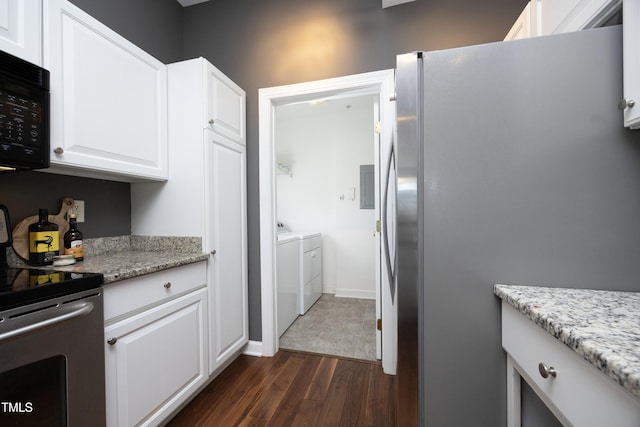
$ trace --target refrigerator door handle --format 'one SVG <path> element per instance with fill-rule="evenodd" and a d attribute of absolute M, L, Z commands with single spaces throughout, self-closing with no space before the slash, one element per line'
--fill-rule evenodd
<path fill-rule="evenodd" d="M 390 288 L 391 298 L 392 303 L 394 303 L 395 295 L 395 276 L 397 257 L 395 250 L 392 261 L 391 256 L 389 237 L 389 224 L 388 220 L 389 198 L 389 186 L 391 178 L 392 166 L 395 171 L 395 158 L 394 149 L 395 141 L 392 140 L 391 148 L 388 161 L 387 168 L 386 180 L 382 211 L 384 228 L 383 232 L 385 261 Z"/>

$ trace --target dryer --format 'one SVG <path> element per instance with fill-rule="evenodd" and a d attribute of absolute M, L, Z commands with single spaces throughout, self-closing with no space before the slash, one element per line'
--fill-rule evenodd
<path fill-rule="evenodd" d="M 319 299 L 322 294 L 322 241 L 321 234 L 316 232 L 294 232 L 298 237 L 300 242 L 299 247 L 299 264 L 300 268 L 299 281 L 298 306 L 298 313 L 304 315 L 315 302 Z"/>

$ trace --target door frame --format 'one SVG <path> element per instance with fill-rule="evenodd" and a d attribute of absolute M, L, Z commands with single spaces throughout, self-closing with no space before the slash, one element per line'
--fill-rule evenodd
<path fill-rule="evenodd" d="M 282 105 L 344 94 L 363 95 L 367 94 L 378 95 L 380 100 L 381 138 L 390 142 L 394 131 L 395 115 L 395 105 L 390 101 L 394 97 L 395 73 L 393 69 L 385 70 L 322 80 L 268 88 L 259 88 L 259 181 L 260 219 L 260 262 L 261 268 L 262 356 L 274 356 L 279 347 L 276 324 L 277 315 L 276 306 L 275 274 L 276 222 L 275 143 L 275 108 Z M 382 364 L 385 373 L 395 374 L 397 361 L 397 313 L 391 299 L 382 292 L 382 318 L 385 319 L 382 335 Z"/>

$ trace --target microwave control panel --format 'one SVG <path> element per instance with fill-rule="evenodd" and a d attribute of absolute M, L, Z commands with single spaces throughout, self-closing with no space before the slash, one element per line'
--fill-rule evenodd
<path fill-rule="evenodd" d="M 10 93 L 5 90 L 0 90 L 0 141 L 3 143 L 9 143 L 23 145 L 27 147 L 39 147 L 39 143 L 43 131 L 42 108 L 42 103 L 19 95 Z"/>
<path fill-rule="evenodd" d="M 15 80 L 7 76 L 0 76 L 0 158 L 21 162 L 47 162 L 42 166 L 48 166 L 48 127 L 46 113 L 46 101 L 49 95 L 43 90 Z M 47 157 L 42 158 L 45 152 Z"/>

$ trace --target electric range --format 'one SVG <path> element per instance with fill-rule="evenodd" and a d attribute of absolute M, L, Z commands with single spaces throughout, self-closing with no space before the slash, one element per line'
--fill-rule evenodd
<path fill-rule="evenodd" d="M 40 269 L 30 268 L 9 268 L 0 269 L 0 311 L 74 293 L 100 287 L 104 280 L 103 274 L 99 273 L 71 272 L 44 268 Z"/>

